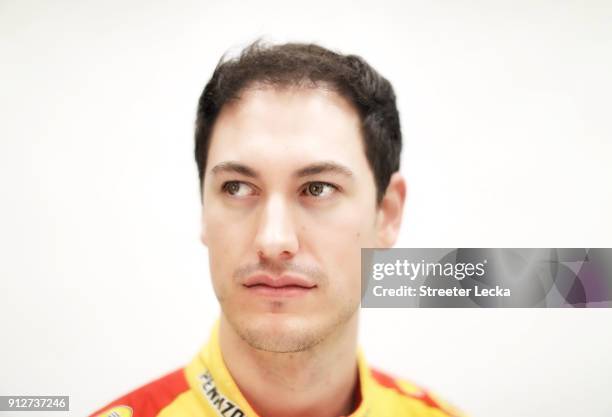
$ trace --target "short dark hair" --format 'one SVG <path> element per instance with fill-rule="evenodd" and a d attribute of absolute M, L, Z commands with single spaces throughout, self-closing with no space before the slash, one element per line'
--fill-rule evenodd
<path fill-rule="evenodd" d="M 315 87 L 320 86 L 330 88 L 350 101 L 359 113 L 366 157 L 374 175 L 377 192 L 377 204 L 381 202 L 392 174 L 399 170 L 402 140 L 395 94 L 390 83 L 370 66 L 364 59 L 356 55 L 343 55 L 314 44 L 292 43 L 269 45 L 256 41 L 244 49 L 237 57 L 226 60 L 222 57 L 201 94 L 198 105 L 195 132 L 195 157 L 198 167 L 201 193 L 203 184 L 210 139 L 215 121 L 222 108 L 228 101 L 238 99 L 241 92 L 256 84 L 269 85 L 275 87 L 301 86 L 310 83 Z"/>

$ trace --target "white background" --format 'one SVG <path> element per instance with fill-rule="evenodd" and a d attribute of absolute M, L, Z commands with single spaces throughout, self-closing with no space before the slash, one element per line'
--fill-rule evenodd
<path fill-rule="evenodd" d="M 0 394 L 70 394 L 72 411 L 54 416 L 83 416 L 122 394 L 189 361 L 203 343 L 219 310 L 209 282 L 206 251 L 198 241 L 200 205 L 192 139 L 196 102 L 219 57 L 261 36 L 270 41 L 312 41 L 344 52 L 360 54 L 392 82 L 398 94 L 405 144 L 401 165 L 410 187 L 399 247 L 612 247 L 612 130 L 610 116 L 612 89 L 612 7 L 610 1 L 309 1 L 305 2 L 87 1 L 2 1 L 0 12 Z M 431 388 L 476 417 L 611 416 L 612 310 L 389 310 L 364 310 L 360 340 L 371 364 Z"/>

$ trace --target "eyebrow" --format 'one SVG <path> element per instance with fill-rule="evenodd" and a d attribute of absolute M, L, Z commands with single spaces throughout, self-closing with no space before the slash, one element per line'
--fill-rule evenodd
<path fill-rule="evenodd" d="M 334 173 L 343 175 L 349 178 L 353 178 L 354 176 L 353 172 L 348 168 L 342 165 L 332 161 L 324 161 L 311 164 L 299 169 L 299 170 L 294 173 L 294 177 L 299 178 L 310 176 L 323 173 Z M 241 163 L 233 161 L 227 161 L 218 164 L 211 169 L 211 173 L 215 175 L 224 172 L 237 173 L 248 177 L 255 178 L 259 176 L 257 171 Z"/>
<path fill-rule="evenodd" d="M 299 178 L 318 174 L 323 173 L 335 173 L 343 175 L 350 178 L 354 176 L 350 169 L 342 165 L 335 162 L 329 161 L 324 161 L 322 162 L 314 163 L 302 168 L 295 173 L 295 176 Z"/>
<path fill-rule="evenodd" d="M 258 173 L 251 168 L 243 164 L 236 162 L 231 161 L 227 161 L 218 164 L 211 169 L 211 173 L 215 175 L 224 172 L 229 172 L 238 173 L 248 177 L 257 177 Z"/>

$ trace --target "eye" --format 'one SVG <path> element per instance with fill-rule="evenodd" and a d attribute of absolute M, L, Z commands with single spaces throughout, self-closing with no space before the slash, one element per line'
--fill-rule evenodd
<path fill-rule="evenodd" d="M 222 191 L 234 197 L 246 197 L 255 194 L 254 188 L 248 184 L 240 181 L 227 181 L 222 186 Z"/>
<path fill-rule="evenodd" d="M 304 192 L 308 195 L 314 197 L 325 197 L 329 195 L 338 190 L 338 188 L 331 184 L 323 182 L 311 182 L 305 185 Z"/>

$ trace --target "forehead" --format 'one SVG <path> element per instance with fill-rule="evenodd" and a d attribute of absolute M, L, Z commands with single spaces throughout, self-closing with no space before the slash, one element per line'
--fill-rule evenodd
<path fill-rule="evenodd" d="M 333 91 L 321 88 L 293 87 L 280 89 L 269 87 L 249 88 L 241 94 L 240 98 L 224 105 L 217 119 L 212 133 L 207 165 L 207 169 L 224 160 L 232 160 L 250 164 L 261 169 L 279 169 L 322 160 L 331 160 L 347 165 L 354 170 L 367 169 L 361 130 L 361 120 L 353 105 L 346 99 Z"/>

